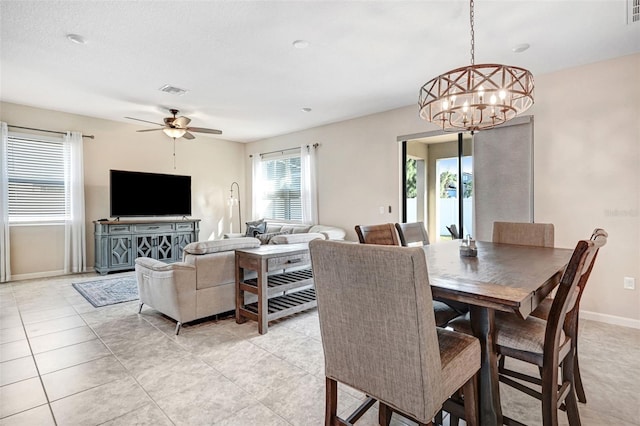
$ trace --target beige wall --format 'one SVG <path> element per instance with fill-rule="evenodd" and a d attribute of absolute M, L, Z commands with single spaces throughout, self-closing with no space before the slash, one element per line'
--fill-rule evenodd
<path fill-rule="evenodd" d="M 587 238 L 595 226 L 606 228 L 610 234 L 609 244 L 603 249 L 584 298 L 583 310 L 640 321 L 640 289 L 633 291 L 621 289 L 623 276 L 631 276 L 640 281 L 640 173 L 640 78 L 640 55 L 625 57 L 536 77 L 536 106 L 527 113 L 535 116 L 535 221 L 554 223 L 556 228 L 556 246 L 573 248 L 578 239 Z M 341 226 L 347 230 L 349 239 L 356 240 L 354 225 L 399 221 L 400 185 L 398 136 L 425 132 L 436 129 L 420 120 L 415 105 L 256 142 L 247 145 L 246 155 L 319 142 L 318 160 L 319 223 Z M 378 206 L 392 205 L 392 213 L 379 214 Z M 250 182 L 250 167 L 245 178 Z"/>
<path fill-rule="evenodd" d="M 244 203 L 244 144 L 199 135 L 193 140 L 178 139 L 176 143 L 176 169 L 173 168 L 173 142 L 161 132 L 136 133 L 143 126 L 100 119 L 2 102 L 0 106 L 0 120 L 13 125 L 63 131 L 72 130 L 95 135 L 95 139 L 84 139 L 84 156 L 87 241 L 87 260 L 90 267 L 94 264 L 93 220 L 109 217 L 109 169 L 115 169 L 188 175 L 192 176 L 192 217 L 201 219 L 200 239 L 207 239 L 212 232 L 219 238 L 223 232 L 229 232 L 230 209 L 227 204 L 231 182 L 239 182 Z M 60 272 L 63 268 L 62 248 L 64 241 L 63 226 L 16 226 L 11 228 L 11 257 L 12 275 L 24 276 Z M 237 228 L 237 211 L 234 211 L 234 229 Z"/>
<path fill-rule="evenodd" d="M 602 227 L 609 232 L 608 244 L 601 251 L 581 306 L 583 310 L 636 319 L 640 319 L 640 79 L 640 54 L 629 56 L 536 77 L 536 91 L 534 149 L 534 213 L 536 222 L 550 222 L 555 224 L 556 245 L 572 248 L 577 238 L 586 238 L 593 228 Z M 623 290 L 623 276 L 635 277 L 638 281 L 636 291 Z"/>

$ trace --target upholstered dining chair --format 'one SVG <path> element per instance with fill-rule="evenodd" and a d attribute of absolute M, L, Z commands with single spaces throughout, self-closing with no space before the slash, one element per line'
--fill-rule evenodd
<path fill-rule="evenodd" d="M 540 223 L 512 222 L 493 222 L 493 231 L 492 242 L 499 243 L 522 245 L 545 247 L 554 247 L 554 224 Z"/>
<path fill-rule="evenodd" d="M 355 228 L 361 244 L 392 245 L 396 246 L 400 245 L 399 232 L 396 225 L 390 223 L 386 224 L 362 226 L 358 225 Z M 456 310 L 451 306 L 441 301 L 433 300 L 433 307 L 437 326 L 444 327 L 449 321 L 465 312 L 462 308 Z"/>
<path fill-rule="evenodd" d="M 358 236 L 360 243 L 367 244 L 390 245 L 400 245 L 400 243 L 395 226 L 391 223 L 385 223 L 387 224 L 371 225 L 356 225 L 355 230 Z"/>
<path fill-rule="evenodd" d="M 583 274 L 578 285 L 577 292 L 572 296 L 576 299 L 573 303 L 573 308 L 568 315 L 568 320 L 565 321 L 565 332 L 571 339 L 575 354 L 574 377 L 577 397 L 579 402 L 586 403 L 586 395 L 580 372 L 579 365 L 578 340 L 579 314 L 580 301 L 597 256 L 594 255 L 589 266 L 587 271 Z M 536 308 L 531 315 L 544 320 L 548 320 L 553 302 L 553 297 L 546 297 Z M 607 232 L 597 227 L 592 233 L 591 240 L 594 240 L 599 237 L 608 237 Z M 501 368 L 504 369 L 504 364 L 501 364 Z"/>
<path fill-rule="evenodd" d="M 480 365 L 480 346 L 476 338 L 436 327 L 433 311 L 431 307 L 432 299 L 425 257 L 422 249 L 363 244 L 351 244 L 317 240 L 309 243 L 317 298 L 322 341 L 325 359 L 326 393 L 325 426 L 348 425 L 356 422 L 377 400 L 379 404 L 379 425 L 388 425 L 393 411 L 422 425 L 431 425 L 433 419 L 451 395 L 463 388 L 465 417 L 468 425 L 477 425 L 477 404 L 476 399 L 477 375 Z M 344 383 L 370 396 L 347 420 L 337 416 L 337 382 Z"/>
<path fill-rule="evenodd" d="M 411 223 L 397 223 L 395 224 L 400 240 L 401 246 L 419 245 L 423 246 L 429 244 L 429 237 L 423 222 L 415 222 Z"/>
<path fill-rule="evenodd" d="M 580 420 L 574 382 L 575 349 L 570 334 L 566 332 L 566 321 L 572 321 L 574 317 L 571 313 L 578 285 L 591 270 L 594 259 L 600 248 L 606 244 L 607 236 L 603 233 L 590 240 L 579 241 L 561 278 L 546 321 L 531 315 L 524 320 L 513 314 L 498 312 L 495 317 L 496 349 L 501 357 L 509 357 L 535 365 L 541 370 L 541 379 L 519 372 L 503 369 L 498 373 L 500 381 L 542 401 L 543 426 L 558 426 L 558 408 L 564 402 L 567 411 L 568 421 L 571 426 L 580 425 Z M 471 327 L 468 317 L 453 320 L 450 324 L 455 330 L 471 333 Z M 541 386 L 541 393 L 515 380 L 513 378 Z M 562 367 L 561 385 L 558 385 L 558 367 Z M 510 424 L 515 422 L 508 419 Z"/>

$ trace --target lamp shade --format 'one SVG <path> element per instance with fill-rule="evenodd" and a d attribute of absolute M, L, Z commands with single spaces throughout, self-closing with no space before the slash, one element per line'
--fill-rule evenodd
<path fill-rule="evenodd" d="M 186 132 L 186 129 L 176 128 L 167 127 L 163 129 L 163 132 L 168 136 L 175 139 L 182 137 Z"/>

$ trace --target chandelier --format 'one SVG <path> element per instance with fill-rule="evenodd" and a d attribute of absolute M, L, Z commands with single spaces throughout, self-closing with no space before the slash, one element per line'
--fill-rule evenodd
<path fill-rule="evenodd" d="M 497 64 L 475 64 L 474 17 L 474 0 L 470 0 L 471 54 L 471 65 L 449 71 L 429 81 L 420 88 L 419 105 L 421 118 L 436 124 L 445 131 L 474 131 L 486 129 L 505 123 L 528 109 L 534 102 L 533 96 L 534 82 L 531 72 L 523 68 Z"/>

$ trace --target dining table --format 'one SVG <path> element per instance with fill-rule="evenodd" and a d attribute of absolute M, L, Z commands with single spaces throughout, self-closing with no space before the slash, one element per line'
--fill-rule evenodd
<path fill-rule="evenodd" d="M 495 345 L 495 311 L 511 312 L 524 320 L 557 285 L 572 254 L 571 249 L 516 245 L 477 241 L 477 257 L 460 256 L 461 240 L 450 240 L 424 246 L 428 269 L 429 281 L 434 299 L 464 303 L 469 306 L 470 321 L 473 334 L 479 339 L 481 348 L 481 365 L 479 377 L 479 417 L 481 426 L 494 426 L 503 424 L 499 390 L 498 367 L 498 356 Z"/>

